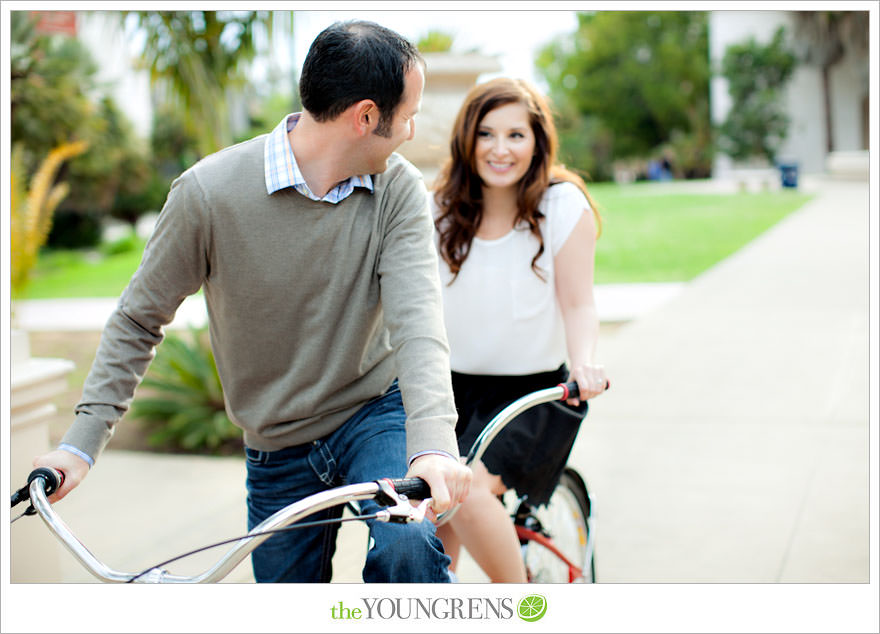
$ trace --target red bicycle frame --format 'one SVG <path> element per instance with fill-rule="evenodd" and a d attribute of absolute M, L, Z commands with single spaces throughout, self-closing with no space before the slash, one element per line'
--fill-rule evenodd
<path fill-rule="evenodd" d="M 570 561 L 555 545 L 550 539 L 543 535 L 519 525 L 515 525 L 516 531 L 518 537 L 522 540 L 534 541 L 538 543 L 549 550 L 563 561 L 568 567 L 569 579 L 569 583 L 582 576 L 582 569 Z"/>

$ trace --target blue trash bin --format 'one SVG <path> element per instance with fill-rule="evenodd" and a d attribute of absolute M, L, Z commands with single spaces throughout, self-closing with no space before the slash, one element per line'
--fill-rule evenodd
<path fill-rule="evenodd" d="M 785 188 L 797 188 L 798 184 L 798 163 L 781 163 L 779 166 L 781 177 L 781 185 Z"/>

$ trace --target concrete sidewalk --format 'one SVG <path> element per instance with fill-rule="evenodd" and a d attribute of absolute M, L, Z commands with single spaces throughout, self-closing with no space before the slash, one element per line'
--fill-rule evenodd
<path fill-rule="evenodd" d="M 595 401 L 570 460 L 585 474 L 596 502 L 598 579 L 608 582 L 826 582 L 863 583 L 869 581 L 869 207 L 867 183 L 823 182 L 818 197 L 732 256 L 690 283 L 684 292 L 646 316 L 622 327 L 615 336 L 601 343 L 601 355 L 611 378 L 613 389 Z"/>
<path fill-rule="evenodd" d="M 817 198 L 725 261 L 646 310 L 600 343 L 600 354 L 614 388 L 594 402 L 570 461 L 585 476 L 594 499 L 597 524 L 597 576 L 601 582 L 827 582 L 866 583 L 869 576 L 868 183 L 827 181 L 817 183 Z M 114 568 L 133 571 L 217 539 L 235 536 L 245 531 L 244 465 L 241 459 L 189 457 L 122 452 L 109 449 L 79 490 L 56 508 L 92 551 Z M 366 541 L 362 526 L 344 525 L 336 559 L 334 582 L 358 582 Z M 183 573 L 206 567 L 224 551 L 221 547 L 170 569 Z M 64 582 L 92 580 L 66 552 L 62 552 Z M 252 580 L 248 562 L 226 580 L 233 583 Z M 470 567 L 459 576 L 463 582 L 482 582 L 481 572 Z M 33 529 L 36 519 L 14 523 L 11 531 Z"/>
<path fill-rule="evenodd" d="M 31 332 L 56 332 L 101 331 L 118 302 L 117 298 L 80 298 L 74 299 L 21 300 L 16 302 L 16 319 L 20 327 Z M 684 287 L 684 283 L 611 284 L 596 285 L 595 291 L 597 305 L 602 323 L 614 323 L 630 321 L 650 311 L 679 294 Z M 201 327 L 207 323 L 207 313 L 203 296 L 198 294 L 186 298 L 179 308 L 169 328 L 182 329 L 190 326 Z"/>

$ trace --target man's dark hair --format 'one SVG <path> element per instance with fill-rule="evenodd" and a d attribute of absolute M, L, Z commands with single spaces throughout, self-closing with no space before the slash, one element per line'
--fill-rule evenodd
<path fill-rule="evenodd" d="M 300 95 L 303 106 L 317 121 L 333 120 L 352 105 L 363 99 L 373 99 L 380 112 L 380 120 L 375 132 L 382 136 L 389 137 L 392 117 L 403 96 L 405 75 L 417 62 L 424 63 L 423 58 L 413 44 L 393 31 L 369 21 L 349 21 L 334 23 L 319 34 L 312 44 L 304 63 L 299 84 Z"/>

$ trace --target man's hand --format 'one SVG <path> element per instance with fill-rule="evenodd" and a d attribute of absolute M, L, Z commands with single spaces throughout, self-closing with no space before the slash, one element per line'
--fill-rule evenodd
<path fill-rule="evenodd" d="M 89 465 L 86 461 L 70 452 L 58 449 L 33 459 L 33 468 L 48 467 L 63 472 L 64 480 L 60 488 L 48 498 L 49 502 L 53 503 L 62 499 L 82 481 L 88 473 Z"/>
<path fill-rule="evenodd" d="M 430 487 L 433 501 L 431 508 L 435 516 L 445 512 L 462 502 L 468 494 L 472 477 L 472 473 L 470 469 L 454 458 L 440 454 L 427 454 L 418 457 L 412 463 L 405 477 L 420 477 L 426 481 Z"/>

